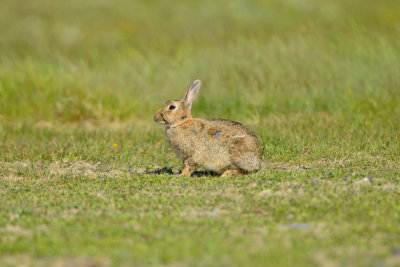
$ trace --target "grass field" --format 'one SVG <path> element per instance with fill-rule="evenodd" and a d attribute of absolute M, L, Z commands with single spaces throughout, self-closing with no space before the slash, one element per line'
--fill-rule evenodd
<path fill-rule="evenodd" d="M 37 1 L 2 0 L 0 13 L 0 266 L 336 266 L 400 266 L 400 1 L 345 0 L 195 1 L 107 1 L 103 0 Z M 256 132 L 262 142 L 264 164 L 260 172 L 246 176 L 223 178 L 204 174 L 200 168 L 195 177 L 183 178 L 177 176 L 181 163 L 169 147 L 162 127 L 152 121 L 153 113 L 168 100 L 180 98 L 188 84 L 198 78 L 204 81 L 199 98 L 193 105 L 193 116 L 198 117 L 219 117 L 240 121 Z"/>

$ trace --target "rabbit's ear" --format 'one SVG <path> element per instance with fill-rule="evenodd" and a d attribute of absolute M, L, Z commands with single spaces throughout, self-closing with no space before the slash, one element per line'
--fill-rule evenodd
<path fill-rule="evenodd" d="M 199 80 L 194 80 L 187 89 L 182 99 L 186 107 L 190 109 L 192 104 L 192 103 L 197 96 L 199 92 L 201 85 L 201 81 Z"/>

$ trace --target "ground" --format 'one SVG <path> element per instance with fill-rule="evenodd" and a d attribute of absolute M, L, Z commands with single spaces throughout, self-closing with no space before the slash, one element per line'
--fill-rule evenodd
<path fill-rule="evenodd" d="M 0 266 L 293 266 L 400 266 L 400 256 L 400 4 L 395 1 L 315 1 L 176 1 L 173 5 L 163 1 L 54 1 L 46 0 L 31 2 L 4 0 L 0 13 Z M 263 151 L 263 167 L 260 172 L 246 176 L 222 177 L 208 175 L 200 167 L 193 177 L 177 177 L 182 164 L 168 146 L 163 127 L 152 122 L 153 113 L 166 101 L 180 98 L 191 81 L 198 78 L 204 83 L 192 108 L 194 117 L 217 117 L 239 121 L 254 131 L 261 139 Z"/>

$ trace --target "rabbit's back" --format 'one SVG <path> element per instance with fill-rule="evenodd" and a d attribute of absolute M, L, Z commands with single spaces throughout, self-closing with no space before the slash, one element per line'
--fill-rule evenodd
<path fill-rule="evenodd" d="M 258 170 L 261 166 L 261 154 L 260 143 L 256 135 L 241 124 L 233 121 L 221 119 L 191 119 L 177 127 L 171 127 L 167 129 L 167 138 L 173 150 L 183 159 L 191 158 L 195 164 L 203 166 L 206 170 L 221 173 L 228 169 L 242 169 L 248 171 L 253 171 Z"/>

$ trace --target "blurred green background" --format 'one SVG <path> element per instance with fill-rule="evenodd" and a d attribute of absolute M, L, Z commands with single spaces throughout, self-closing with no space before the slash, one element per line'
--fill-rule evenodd
<path fill-rule="evenodd" d="M 346 116 L 344 123 L 357 120 L 356 115 L 361 115 L 363 120 L 377 116 L 400 115 L 397 106 L 399 99 L 399 43 L 400 5 L 398 1 L 320 1 L 314 0 L 262 1 L 84 1 L 3 1 L 0 16 L 0 82 L 0 112 L 6 120 L 52 121 L 123 120 L 134 118 L 150 119 L 156 108 L 167 100 L 179 98 L 187 85 L 197 77 L 204 81 L 200 99 L 194 107 L 195 114 L 201 116 L 222 116 L 248 120 L 272 115 L 293 115 L 306 112 L 322 112 L 335 117 Z"/>

